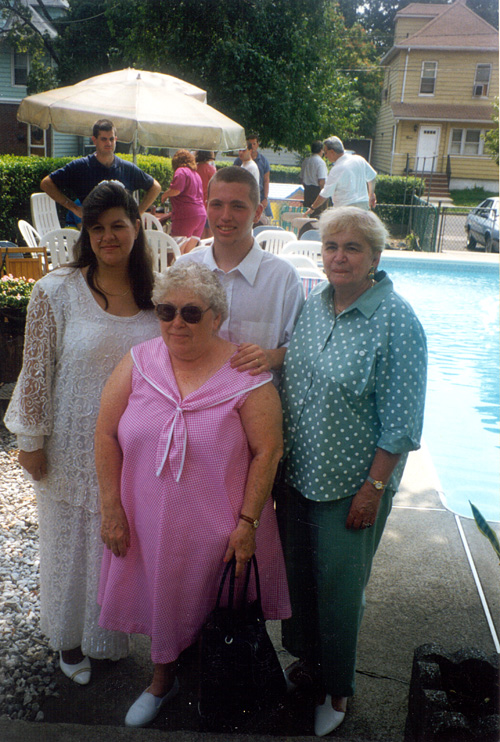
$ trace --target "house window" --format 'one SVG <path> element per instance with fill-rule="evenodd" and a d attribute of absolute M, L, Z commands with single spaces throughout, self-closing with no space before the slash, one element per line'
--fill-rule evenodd
<path fill-rule="evenodd" d="M 491 64 L 477 64 L 476 67 L 475 77 L 473 91 L 473 97 L 487 97 L 488 95 L 489 85 L 491 73 Z"/>
<path fill-rule="evenodd" d="M 13 56 L 13 85 L 26 86 L 27 82 L 29 67 L 28 53 L 14 51 Z"/>
<path fill-rule="evenodd" d="M 419 95 L 434 95 L 437 70 L 437 62 L 422 62 L 421 77 Z"/>
<path fill-rule="evenodd" d="M 475 156 L 483 154 L 483 142 L 482 131 L 478 129 L 452 129 L 449 151 L 450 154 L 461 155 Z"/>

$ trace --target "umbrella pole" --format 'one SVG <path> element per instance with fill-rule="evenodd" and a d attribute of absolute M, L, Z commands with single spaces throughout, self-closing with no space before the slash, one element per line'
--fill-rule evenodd
<path fill-rule="evenodd" d="M 134 134 L 133 144 L 132 148 L 133 158 L 133 164 L 137 164 L 138 141 L 138 138 L 137 129 Z"/>

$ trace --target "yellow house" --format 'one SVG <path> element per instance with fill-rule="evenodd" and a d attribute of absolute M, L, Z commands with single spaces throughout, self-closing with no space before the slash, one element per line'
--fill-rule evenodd
<path fill-rule="evenodd" d="M 399 176 L 407 172 L 432 175 L 437 182 L 440 176 L 450 188 L 463 188 L 477 185 L 498 193 L 499 168 L 484 150 L 484 133 L 492 127 L 492 102 L 498 94 L 499 78 L 498 51 L 498 31 L 467 7 L 464 0 L 457 0 L 451 4 L 432 4 L 412 3 L 396 13 L 394 45 L 381 61 L 385 69 L 382 103 L 378 116 L 374 146 L 373 165 L 380 172 Z"/>

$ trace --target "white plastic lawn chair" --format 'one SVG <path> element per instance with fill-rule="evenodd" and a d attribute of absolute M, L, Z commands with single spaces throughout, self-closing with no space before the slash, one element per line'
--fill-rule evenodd
<path fill-rule="evenodd" d="M 298 270 L 302 268 L 308 268 L 312 270 L 318 270 L 317 265 L 313 259 L 306 255 L 291 253 L 290 254 L 281 252 L 279 257 L 293 264 Z"/>
<path fill-rule="evenodd" d="M 67 228 L 60 228 L 51 231 L 41 237 L 41 242 L 47 249 L 53 268 L 66 264 L 74 260 L 73 248 L 80 235 L 78 230 Z"/>
<path fill-rule="evenodd" d="M 36 230 L 31 224 L 24 220 L 18 220 L 18 228 L 20 232 L 23 239 L 28 247 L 38 247 L 40 243 L 40 234 Z"/>
<path fill-rule="evenodd" d="M 181 256 L 180 248 L 174 239 L 162 231 L 155 229 L 147 229 L 145 232 L 146 239 L 153 255 L 153 269 L 163 273 L 168 267 L 168 253 L 174 254 L 174 260 Z"/>
<path fill-rule="evenodd" d="M 285 231 L 283 227 L 279 226 L 262 225 L 253 228 L 253 234 L 255 238 L 259 233 L 260 233 L 266 230 L 275 231 Z"/>
<path fill-rule="evenodd" d="M 279 254 L 287 243 L 294 241 L 296 241 L 296 235 L 290 232 L 277 230 L 264 230 L 255 236 L 255 239 L 260 246 L 268 252 L 275 254 Z"/>
<path fill-rule="evenodd" d="M 30 199 L 32 222 L 37 232 L 42 236 L 54 230 L 61 228 L 55 201 L 43 192 L 32 194 Z"/>
<path fill-rule="evenodd" d="M 299 240 L 304 240 L 321 241 L 319 230 L 314 229 L 310 229 L 303 233 L 299 238 Z"/>
<path fill-rule="evenodd" d="M 287 243 L 282 250 L 282 254 L 288 254 L 292 253 L 301 255 L 305 255 L 309 257 L 315 262 L 316 266 L 322 264 L 322 256 L 321 251 L 322 243 L 317 241 L 309 240 L 295 240 L 297 241 Z"/>
<path fill-rule="evenodd" d="M 148 231 L 152 230 L 156 230 L 163 231 L 162 225 L 159 219 L 151 213 L 147 212 L 142 214 L 142 218 L 143 228 Z"/>

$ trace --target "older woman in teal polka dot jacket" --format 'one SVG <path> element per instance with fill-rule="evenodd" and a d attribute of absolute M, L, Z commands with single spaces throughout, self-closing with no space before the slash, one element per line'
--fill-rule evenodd
<path fill-rule="evenodd" d="M 376 552 L 409 451 L 419 449 L 425 397 L 427 356 L 424 332 L 410 305 L 394 291 L 390 278 L 377 267 L 388 236 L 385 227 L 374 214 L 351 206 L 324 211 L 320 220 L 324 269 L 328 280 L 312 291 L 297 324 L 285 359 L 282 397 L 285 429 L 284 487 L 280 488 L 277 505 L 294 615 L 283 626 L 283 644 L 299 660 L 285 672 L 291 689 L 306 679 L 313 682 L 318 692 L 314 732 L 320 737 L 338 727 L 345 717 L 347 697 L 354 695 L 356 646 L 364 605 L 364 592 Z"/>

